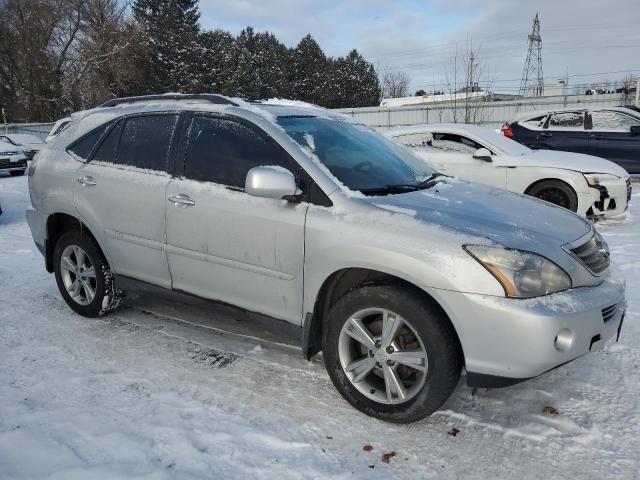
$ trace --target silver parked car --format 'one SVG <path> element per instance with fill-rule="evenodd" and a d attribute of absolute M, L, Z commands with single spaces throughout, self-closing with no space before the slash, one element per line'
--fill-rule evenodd
<path fill-rule="evenodd" d="M 255 103 L 213 95 L 164 96 L 115 100 L 93 110 L 73 115 L 71 123 L 42 150 L 29 170 L 32 205 L 26 213 L 33 237 L 70 308 L 85 316 L 99 316 L 118 306 L 131 279 L 235 305 L 298 325 L 306 358 L 321 351 L 332 382 L 348 402 L 367 414 L 392 422 L 412 422 L 437 410 L 455 389 L 464 365 L 468 384 L 475 387 L 507 386 L 541 374 L 597 348 L 620 331 L 625 309 L 624 284 L 610 268 L 608 247 L 589 222 L 562 208 L 521 195 L 443 176 L 413 154 L 370 129 L 327 110 L 300 103 L 276 101 Z"/>

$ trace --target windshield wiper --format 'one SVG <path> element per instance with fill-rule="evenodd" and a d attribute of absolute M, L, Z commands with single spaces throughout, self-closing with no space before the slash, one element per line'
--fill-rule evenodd
<path fill-rule="evenodd" d="M 392 184 L 381 187 L 367 188 L 359 189 L 363 194 L 368 195 L 384 195 L 398 193 L 402 193 L 414 191 L 422 189 L 421 185 L 415 184 Z"/>
<path fill-rule="evenodd" d="M 435 172 L 428 177 L 415 184 L 391 184 L 379 187 L 359 189 L 364 195 L 384 195 L 409 192 L 427 189 L 432 187 L 439 182 L 436 178 L 448 176 L 439 172 Z"/>

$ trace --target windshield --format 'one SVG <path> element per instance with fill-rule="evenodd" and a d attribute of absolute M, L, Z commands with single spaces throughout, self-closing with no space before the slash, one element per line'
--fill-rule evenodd
<path fill-rule="evenodd" d="M 391 194 L 393 187 L 422 188 L 420 184 L 437 173 L 418 157 L 365 126 L 333 119 L 314 117 L 279 117 L 277 121 L 294 140 L 304 148 L 309 149 L 336 178 L 351 190 L 358 190 L 366 194 L 378 190 L 386 190 Z"/>

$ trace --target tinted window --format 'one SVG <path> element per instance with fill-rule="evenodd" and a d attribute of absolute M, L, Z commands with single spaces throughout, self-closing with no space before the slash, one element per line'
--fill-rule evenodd
<path fill-rule="evenodd" d="M 640 119 L 635 118 L 625 114 L 612 111 L 595 111 L 591 113 L 591 122 L 593 130 L 610 131 L 616 131 L 629 132 L 631 126 L 640 125 Z"/>
<path fill-rule="evenodd" d="M 105 125 L 91 132 L 83 138 L 78 141 L 69 148 L 69 151 L 73 152 L 77 156 L 83 159 L 88 159 L 94 147 L 106 129 L 108 125 Z"/>
<path fill-rule="evenodd" d="M 582 129 L 584 124 L 584 112 L 561 112 L 552 114 L 550 120 L 549 124 L 549 128 L 566 129 Z"/>
<path fill-rule="evenodd" d="M 178 117 L 174 115 L 149 115 L 126 118 L 120 140 L 117 157 L 117 163 L 129 165 L 144 169 L 157 170 L 165 170 L 173 131 Z"/>
<path fill-rule="evenodd" d="M 204 117 L 197 117 L 192 120 L 189 132 L 189 143 L 185 166 L 185 177 L 200 181 L 208 181 L 232 187 L 244 188 L 247 171 L 256 166 L 277 165 L 288 169 L 294 173 L 298 165 L 276 144 L 269 138 L 240 123 L 227 119 Z"/>
<path fill-rule="evenodd" d="M 92 158 L 93 161 L 115 162 L 118 143 L 122 129 L 123 122 L 121 121 L 111 129 L 97 149 Z"/>

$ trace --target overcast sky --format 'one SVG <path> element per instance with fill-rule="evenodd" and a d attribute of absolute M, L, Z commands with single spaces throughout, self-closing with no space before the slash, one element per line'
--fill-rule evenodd
<path fill-rule="evenodd" d="M 446 71 L 456 50 L 465 50 L 469 41 L 479 49 L 480 60 L 492 81 L 493 90 L 517 94 L 527 51 L 527 38 L 536 12 L 540 14 L 543 64 L 545 83 L 552 83 L 568 72 L 570 84 L 619 79 L 627 72 L 640 76 L 640 0 L 413 0 L 201 0 L 201 23 L 204 28 L 221 28 L 237 33 L 248 24 L 259 30 L 269 30 L 289 46 L 293 46 L 309 32 L 329 55 L 339 56 L 354 48 L 379 67 L 406 71 L 412 79 L 412 90 L 440 88 L 447 82 Z"/>

